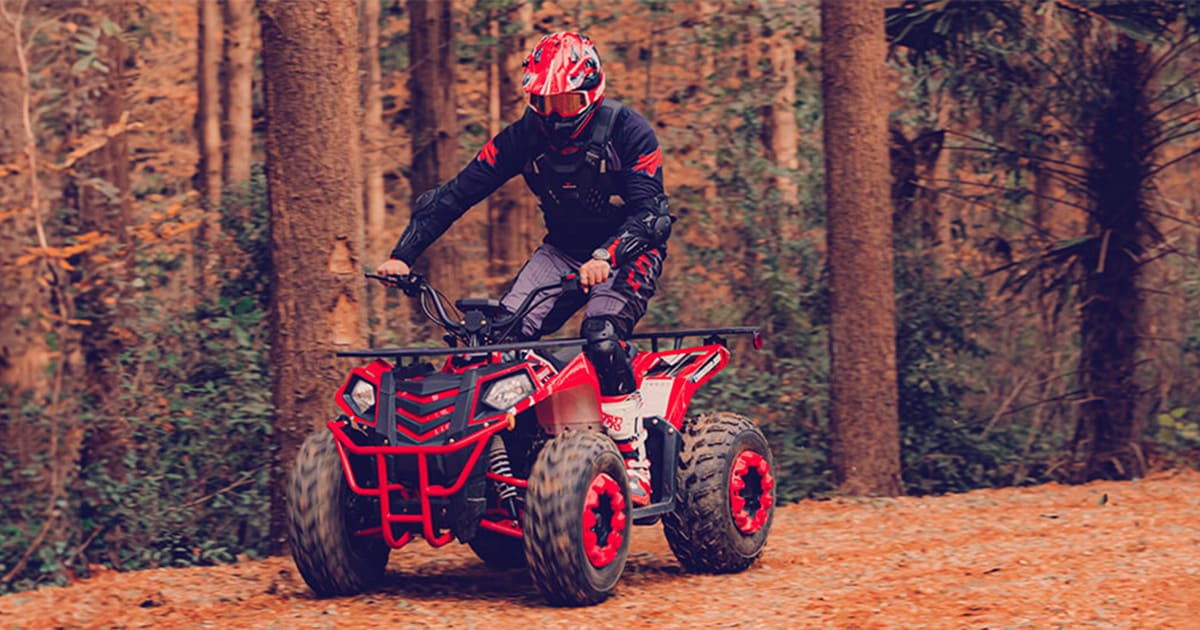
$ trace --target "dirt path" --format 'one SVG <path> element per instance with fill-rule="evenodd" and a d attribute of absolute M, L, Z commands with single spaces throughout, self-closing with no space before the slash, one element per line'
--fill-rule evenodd
<path fill-rule="evenodd" d="M 698 576 L 681 573 L 658 526 L 636 531 L 630 561 L 615 597 L 590 610 L 547 608 L 523 571 L 496 572 L 485 568 L 465 546 L 455 544 L 436 551 L 419 542 L 393 555 L 385 588 L 369 595 L 332 600 L 314 600 L 287 558 L 218 567 L 101 574 L 65 588 L 52 588 L 0 597 L 0 627 L 212 627 L 216 628 L 379 627 L 683 627 L 990 628 L 1033 627 L 1200 628 L 1200 472 L 1182 471 L 1154 475 L 1139 482 L 987 490 L 936 498 L 805 502 L 779 510 L 763 560 L 743 575 Z"/>

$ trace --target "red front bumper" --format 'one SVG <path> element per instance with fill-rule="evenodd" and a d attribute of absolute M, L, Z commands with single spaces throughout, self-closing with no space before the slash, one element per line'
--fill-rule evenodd
<path fill-rule="evenodd" d="M 430 499 L 450 497 L 462 489 L 475 465 L 486 449 L 491 437 L 507 427 L 503 422 L 486 427 L 456 443 L 437 445 L 368 446 L 356 444 L 345 431 L 347 424 L 343 421 L 330 421 L 326 425 L 333 434 L 346 480 L 351 490 L 357 494 L 377 498 L 380 506 L 380 527 L 359 531 L 355 535 L 366 536 L 380 535 L 391 548 L 400 548 L 412 540 L 413 530 L 409 528 L 397 537 L 391 524 L 420 524 L 420 533 L 431 546 L 440 547 L 452 541 L 454 537 L 450 531 L 436 531 Z M 471 449 L 467 461 L 451 485 L 433 485 L 430 480 L 428 458 L 457 452 L 465 449 Z M 387 456 L 416 456 L 418 475 L 417 487 L 409 487 L 402 484 L 389 482 Z M 349 461 L 349 454 L 373 459 L 378 487 L 364 487 L 358 483 Z M 407 497 L 415 496 L 420 509 L 418 513 L 394 513 L 391 503 L 392 491 Z M 484 520 L 479 524 L 483 527 L 516 537 L 521 537 L 520 528 L 513 522 Z M 523 489 L 527 485 L 524 480 L 497 476 L 490 472 L 487 476 Z"/>

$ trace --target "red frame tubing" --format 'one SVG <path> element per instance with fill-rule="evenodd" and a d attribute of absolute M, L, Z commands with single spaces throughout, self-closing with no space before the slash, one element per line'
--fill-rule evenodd
<path fill-rule="evenodd" d="M 756 451 L 744 450 L 738 454 L 733 463 L 730 474 L 730 500 L 735 526 L 744 534 L 751 535 L 757 532 L 765 525 L 774 502 L 773 489 L 775 485 L 768 460 Z M 753 515 L 746 510 L 746 499 L 740 494 L 746 487 L 745 475 L 752 468 L 760 474 L 760 505 Z"/>
<path fill-rule="evenodd" d="M 605 473 L 601 473 L 592 479 L 583 508 L 582 522 L 584 550 L 591 564 L 598 569 L 607 566 L 615 559 L 622 543 L 626 527 L 625 502 L 621 487 L 612 477 Z M 608 496 L 609 506 L 613 513 L 609 524 L 610 530 L 605 545 L 600 546 L 595 529 L 597 524 L 596 511 L 600 506 L 600 501 L 604 494 Z"/>
<path fill-rule="evenodd" d="M 453 534 L 447 531 L 439 535 L 434 529 L 429 497 L 448 497 L 461 490 L 492 435 L 506 428 L 506 424 L 500 423 L 487 427 L 457 443 L 442 445 L 363 446 L 355 444 L 345 432 L 345 421 L 329 421 L 326 426 L 333 433 L 344 473 L 351 490 L 359 495 L 375 497 L 379 499 L 383 538 L 390 548 L 399 548 L 411 541 L 412 531 L 398 537 L 393 534 L 390 523 L 420 523 L 423 537 L 432 547 L 442 547 L 453 540 Z M 418 459 L 419 498 L 421 506 L 421 514 L 392 514 L 390 507 L 390 492 L 397 491 L 406 496 L 412 489 L 397 483 L 387 483 L 387 457 L 391 455 L 416 455 Z M 458 478 L 451 486 L 431 485 L 429 480 L 428 457 L 455 452 L 471 446 L 472 451 Z M 360 456 L 370 456 L 375 458 L 379 484 L 378 488 L 364 488 L 358 485 L 350 466 L 348 453 Z M 495 529 L 483 521 L 481 525 L 489 529 Z M 368 536 L 369 529 L 359 533 Z M 497 529 L 504 533 L 510 533 L 504 529 Z M 504 479 L 508 482 L 520 481 Z"/>

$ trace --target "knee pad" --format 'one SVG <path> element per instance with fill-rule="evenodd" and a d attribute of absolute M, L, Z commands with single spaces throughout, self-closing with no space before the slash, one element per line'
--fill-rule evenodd
<path fill-rule="evenodd" d="M 582 323 L 581 332 L 586 341 L 584 347 L 584 353 L 595 369 L 600 385 L 601 395 L 610 396 L 632 393 L 636 386 L 631 364 L 616 328 L 609 318 L 600 317 L 587 319 Z"/>

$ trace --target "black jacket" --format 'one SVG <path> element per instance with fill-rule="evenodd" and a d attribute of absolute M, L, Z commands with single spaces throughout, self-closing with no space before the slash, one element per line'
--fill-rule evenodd
<path fill-rule="evenodd" d="M 581 198 L 565 198 L 562 191 L 573 192 L 574 184 L 544 168 L 547 159 L 559 164 L 587 151 L 596 139 L 589 137 L 595 125 L 591 120 L 576 140 L 564 148 L 552 147 L 532 111 L 497 134 L 458 175 L 441 186 L 421 195 L 414 206 L 410 223 L 390 256 L 410 264 L 460 216 L 517 174 L 522 174 L 531 190 L 538 195 L 548 231 L 544 240 L 583 262 L 596 248 L 608 249 L 614 268 L 630 261 L 652 247 L 664 248 L 671 222 L 664 192 L 661 149 L 651 126 L 640 114 L 630 108 L 618 106 L 602 149 L 604 163 L 590 193 Z M 614 102 L 601 104 L 613 108 Z"/>

